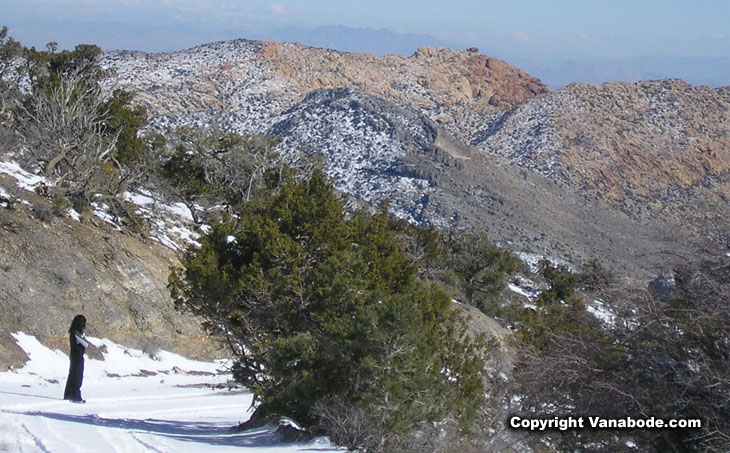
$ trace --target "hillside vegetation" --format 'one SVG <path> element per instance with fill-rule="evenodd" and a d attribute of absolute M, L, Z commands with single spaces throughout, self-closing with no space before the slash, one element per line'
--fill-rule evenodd
<path fill-rule="evenodd" d="M 240 429 L 264 424 L 278 415 L 295 418 L 310 433 L 325 433 L 338 444 L 366 451 L 622 450 L 659 451 L 726 451 L 729 446 L 730 259 L 722 235 L 709 235 L 695 223 L 675 230 L 672 217 L 642 216 L 619 201 L 648 197 L 637 184 L 691 188 L 699 182 L 677 171 L 664 183 L 651 171 L 674 172 L 672 164 L 610 166 L 597 180 L 572 148 L 559 148 L 550 156 L 541 154 L 554 144 L 546 124 L 561 111 L 533 78 L 474 52 L 424 51 L 401 61 L 418 82 L 406 88 L 438 102 L 429 106 L 399 105 L 363 92 L 374 87 L 348 71 L 348 63 L 381 64 L 383 60 L 304 48 L 239 41 L 202 46 L 183 55 L 106 54 L 90 44 L 68 51 L 26 49 L 3 33 L 0 37 L 3 161 L 0 200 L 1 319 L 9 329 L 30 329 L 48 343 L 61 343 L 67 317 L 80 310 L 93 320 L 90 331 L 151 350 L 162 346 L 196 355 L 215 353 L 196 321 L 234 358 L 233 376 L 255 394 L 256 415 Z M 569 415 L 702 420 L 700 429 L 525 431 L 508 430 L 504 420 L 512 415 L 548 419 Z M 471 135 L 486 143 L 532 122 L 522 163 L 498 149 L 478 151 L 459 141 Z M 703 171 L 719 180 L 725 176 L 723 152 L 710 150 L 707 158 L 686 160 L 683 171 Z M 487 134 L 427 113 L 471 110 L 471 118 L 492 118 Z M 442 79 L 419 72 L 436 61 L 447 66 L 448 82 L 464 80 L 462 97 L 442 92 Z M 137 70 L 115 75 L 99 62 L 148 64 L 163 61 L 158 73 Z M 200 59 L 240 56 L 222 62 L 215 79 L 200 82 Z M 256 88 L 238 91 L 226 74 L 238 70 Z M 322 56 L 320 73 L 303 71 L 302 54 L 312 63 Z M 361 83 L 360 90 L 328 87 L 341 79 Z M 4 337 L 0 352 L 17 362 L 20 358 Z M 299 92 L 320 81 L 322 87 L 294 104 Z M 647 277 L 663 266 L 670 271 L 647 287 Z M 135 82 L 150 89 L 135 95 L 121 89 Z M 251 111 L 240 110 L 217 90 L 223 89 Z M 618 146 L 615 156 L 636 156 L 634 148 Z M 663 144 L 666 129 L 645 135 Z M 697 130 L 724 128 L 711 119 Z M 187 89 L 165 95 L 179 81 Z M 520 120 L 522 108 L 531 112 L 529 121 Z M 586 259 L 596 250 L 603 261 Z M 593 130 L 594 145 L 605 146 Z M 643 175 L 629 178 L 636 167 Z"/>

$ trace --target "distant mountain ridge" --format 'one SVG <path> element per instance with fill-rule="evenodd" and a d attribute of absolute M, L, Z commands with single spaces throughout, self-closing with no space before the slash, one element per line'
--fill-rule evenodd
<path fill-rule="evenodd" d="M 157 54 L 137 52 L 113 51 L 104 54 L 102 65 L 114 69 L 117 75 L 110 83 L 137 93 L 137 100 L 148 107 L 159 122 L 164 122 L 164 116 L 193 115 L 203 122 L 218 121 L 230 128 L 263 132 L 269 125 L 271 119 L 303 99 L 311 90 L 344 87 L 351 87 L 416 109 L 443 124 L 457 135 L 484 121 L 499 109 L 507 108 L 549 90 L 538 79 L 504 62 L 475 52 L 422 48 L 409 57 L 394 55 L 379 57 L 314 48 L 292 43 L 281 44 L 263 41 L 236 40 L 203 45 L 185 51 Z"/>
<path fill-rule="evenodd" d="M 266 39 L 275 42 L 294 42 L 309 46 L 336 50 L 342 52 L 365 53 L 377 56 L 384 56 L 390 54 L 398 54 L 406 56 L 413 54 L 418 48 L 425 47 L 439 48 L 451 46 L 449 44 L 430 35 L 420 34 L 400 33 L 387 29 L 357 28 L 342 26 L 322 26 L 318 27 L 292 27 L 277 29 L 266 35 Z"/>
<path fill-rule="evenodd" d="M 547 86 L 553 89 L 559 89 L 576 82 L 598 84 L 615 81 L 636 82 L 669 78 L 684 80 L 694 85 L 705 85 L 715 88 L 730 86 L 730 57 L 685 57 L 656 55 L 652 56 L 611 59 L 587 58 L 579 60 L 566 60 L 529 58 L 519 59 L 511 62 L 539 76 Z"/>

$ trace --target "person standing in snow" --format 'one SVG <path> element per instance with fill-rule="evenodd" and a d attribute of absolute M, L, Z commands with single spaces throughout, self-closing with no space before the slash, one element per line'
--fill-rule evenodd
<path fill-rule="evenodd" d="M 82 315 L 77 315 L 74 318 L 69 329 L 70 353 L 70 364 L 68 377 L 64 393 L 64 400 L 68 400 L 78 403 L 85 403 L 81 396 L 80 390 L 83 382 L 84 364 L 84 353 L 89 344 L 88 340 L 84 337 L 83 332 L 86 327 L 86 318 Z"/>

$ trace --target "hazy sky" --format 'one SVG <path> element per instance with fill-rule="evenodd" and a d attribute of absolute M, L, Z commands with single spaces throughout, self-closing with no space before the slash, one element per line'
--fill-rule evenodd
<path fill-rule="evenodd" d="M 67 48 L 81 42 L 98 44 L 103 48 L 133 48 L 141 50 L 173 50 L 215 40 L 239 38 L 254 38 L 276 28 L 296 26 L 344 25 L 348 27 L 386 29 L 407 33 L 428 34 L 457 45 L 478 46 L 482 52 L 503 58 L 607 58 L 655 55 L 721 57 L 730 57 L 730 0 L 457 0 L 298 0 L 0 0 L 0 23 L 10 27 L 11 34 L 25 44 L 39 46 L 52 40 Z"/>

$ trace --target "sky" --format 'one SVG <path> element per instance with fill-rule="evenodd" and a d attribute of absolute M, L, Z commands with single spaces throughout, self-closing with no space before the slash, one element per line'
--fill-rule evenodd
<path fill-rule="evenodd" d="M 63 49 L 79 43 L 95 43 L 106 49 L 123 49 L 153 51 L 178 50 L 207 42 L 239 38 L 259 39 L 268 37 L 273 30 L 291 27 L 316 27 L 338 25 L 355 28 L 387 29 L 402 33 L 430 35 L 454 47 L 475 46 L 483 53 L 510 61 L 580 61 L 656 56 L 677 57 L 730 58 L 730 0 L 461 0 L 378 0 L 362 1 L 340 0 L 0 0 L 2 7 L 0 23 L 9 26 L 11 35 L 26 45 L 43 46 L 46 42 L 57 41 Z"/>

